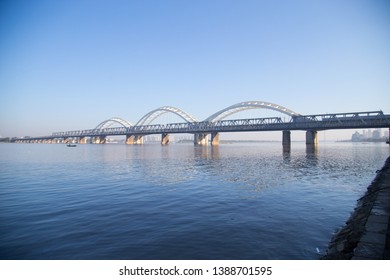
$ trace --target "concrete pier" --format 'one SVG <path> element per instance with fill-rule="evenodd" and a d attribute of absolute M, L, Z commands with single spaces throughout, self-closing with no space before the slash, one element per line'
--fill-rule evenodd
<path fill-rule="evenodd" d="M 143 139 L 141 135 L 126 135 L 126 144 L 131 145 L 139 145 L 143 144 Z"/>
<path fill-rule="evenodd" d="M 310 130 L 306 131 L 306 144 L 313 145 L 317 145 L 318 143 L 317 131 L 313 130 Z"/>
<path fill-rule="evenodd" d="M 211 136 L 211 145 L 214 146 L 218 146 L 219 144 L 219 133 L 215 132 L 216 133 L 212 133 Z"/>
<path fill-rule="evenodd" d="M 290 146 L 291 144 L 291 131 L 289 131 L 285 130 L 284 132 L 283 130 L 282 137 L 282 145 L 285 146 Z"/>
<path fill-rule="evenodd" d="M 197 145 L 202 146 L 206 146 L 208 143 L 208 135 L 203 133 L 198 133 L 200 134 L 194 134 L 194 144 Z"/>
<path fill-rule="evenodd" d="M 79 144 L 86 144 L 87 142 L 87 141 L 86 137 L 80 137 L 78 141 Z"/>
<path fill-rule="evenodd" d="M 165 133 L 163 133 L 161 137 L 161 145 L 168 145 L 169 143 L 169 134 Z"/>
<path fill-rule="evenodd" d="M 91 138 L 91 143 L 94 144 L 105 144 L 106 142 L 106 137 L 104 136 L 98 136 L 100 137 L 95 137 Z"/>

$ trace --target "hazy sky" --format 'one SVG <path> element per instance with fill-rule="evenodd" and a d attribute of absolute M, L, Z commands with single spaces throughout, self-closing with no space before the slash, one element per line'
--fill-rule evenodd
<path fill-rule="evenodd" d="M 323 0 L 294 1 L 256 0 L 158 1 L 140 0 L 42 1 L 1 0 L 0 5 L 0 136 L 46 135 L 58 131 L 92 128 L 105 119 L 118 116 L 134 123 L 149 111 L 165 105 L 177 106 L 202 120 L 217 111 L 238 102 L 259 100 L 277 103 L 302 114 L 381 110 L 390 115 L 390 0 Z M 261 117 L 264 110 L 253 110 L 252 117 Z"/>

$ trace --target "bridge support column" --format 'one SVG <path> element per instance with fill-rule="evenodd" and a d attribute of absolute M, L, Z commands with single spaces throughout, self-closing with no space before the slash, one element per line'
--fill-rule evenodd
<path fill-rule="evenodd" d="M 163 133 L 161 137 L 161 145 L 168 145 L 169 143 L 169 134 L 167 133 Z"/>
<path fill-rule="evenodd" d="M 79 144 L 86 144 L 87 142 L 86 137 L 80 137 L 78 141 Z"/>
<path fill-rule="evenodd" d="M 283 130 L 282 139 L 282 145 L 285 146 L 290 146 L 291 144 L 291 131 L 289 131 L 285 130 L 284 132 Z"/>
<path fill-rule="evenodd" d="M 306 144 L 311 145 L 316 145 L 318 144 L 317 131 L 313 130 L 308 130 L 310 131 L 306 131 Z"/>
<path fill-rule="evenodd" d="M 134 145 L 143 144 L 143 140 L 142 135 L 126 135 L 126 144 L 130 145 Z"/>
<path fill-rule="evenodd" d="M 218 146 L 219 144 L 219 133 L 217 132 L 215 132 L 211 134 L 211 145 L 214 146 Z"/>
<path fill-rule="evenodd" d="M 386 143 L 390 145 L 390 127 L 389 129 L 389 133 L 388 138 L 386 142 Z"/>
<path fill-rule="evenodd" d="M 194 134 L 194 144 L 197 145 L 202 146 L 206 146 L 208 143 L 208 135 L 204 133 L 197 133 L 199 134 Z"/>
<path fill-rule="evenodd" d="M 104 136 L 100 136 L 96 137 L 93 137 L 91 140 L 92 144 L 105 144 L 106 142 L 106 137 Z"/>

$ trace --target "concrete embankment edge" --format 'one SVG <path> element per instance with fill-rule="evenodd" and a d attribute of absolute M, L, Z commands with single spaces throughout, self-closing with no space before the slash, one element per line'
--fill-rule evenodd
<path fill-rule="evenodd" d="M 329 245 L 326 254 L 320 259 L 331 260 L 338 259 L 342 260 L 351 259 L 379 260 L 390 259 L 390 156 L 385 163 L 381 170 L 378 170 L 375 178 L 367 189 L 366 193 L 358 200 L 357 205 L 344 227 L 334 235 Z"/>

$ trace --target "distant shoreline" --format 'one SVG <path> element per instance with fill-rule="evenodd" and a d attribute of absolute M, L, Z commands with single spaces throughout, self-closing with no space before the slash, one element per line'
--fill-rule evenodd
<path fill-rule="evenodd" d="M 361 140 L 356 141 L 352 140 L 338 140 L 335 142 L 344 142 L 361 143 L 386 143 L 387 139 L 363 139 Z"/>

